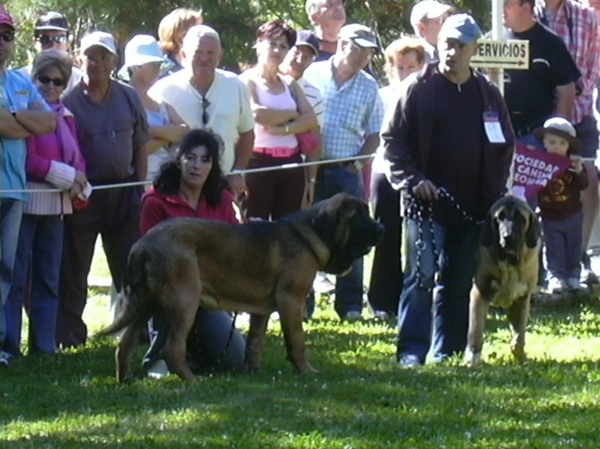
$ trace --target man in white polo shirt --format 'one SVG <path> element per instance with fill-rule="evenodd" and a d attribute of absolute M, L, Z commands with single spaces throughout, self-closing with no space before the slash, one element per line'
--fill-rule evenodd
<path fill-rule="evenodd" d="M 191 129 L 208 129 L 219 135 L 224 140 L 224 152 L 221 157 L 221 168 L 226 175 L 229 171 L 245 169 L 251 156 L 254 142 L 254 121 L 250 103 L 250 94 L 247 88 L 234 73 L 218 69 L 222 54 L 220 37 L 215 30 L 205 25 L 196 25 L 189 30 L 183 40 L 182 53 L 184 69 L 158 81 L 149 91 L 149 95 L 157 101 L 163 101 L 171 105 Z M 246 188 L 243 177 L 239 175 L 227 175 L 229 186 L 235 195 L 241 194 Z"/>

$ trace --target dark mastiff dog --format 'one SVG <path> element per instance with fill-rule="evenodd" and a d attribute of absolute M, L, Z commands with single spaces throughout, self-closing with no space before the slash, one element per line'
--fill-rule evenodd
<path fill-rule="evenodd" d="M 506 196 L 497 201 L 490 209 L 483 225 L 477 257 L 477 266 L 470 298 L 470 307 L 469 326 L 465 356 L 465 363 L 472 367 L 480 361 L 483 342 L 483 336 L 485 319 L 490 306 L 508 309 L 508 318 L 513 336 L 511 344 L 511 352 L 518 361 L 525 361 L 525 333 L 529 315 L 531 293 L 536 289 L 538 278 L 539 255 L 541 244 L 540 228 L 537 217 L 527 203 L 513 196 Z"/>
<path fill-rule="evenodd" d="M 198 307 L 250 312 L 251 316 L 246 352 L 245 369 L 250 372 L 259 371 L 269 315 L 276 310 L 279 314 L 288 357 L 300 373 L 315 372 L 305 356 L 305 341 L 302 323 L 305 300 L 318 270 L 338 275 L 348 273 L 354 260 L 367 254 L 381 239 L 384 228 L 371 218 L 366 203 L 345 194 L 338 194 L 307 209 L 290 215 L 276 222 L 260 221 L 240 225 L 190 218 L 179 218 L 166 221 L 156 226 L 132 247 L 129 257 L 124 311 L 101 335 L 113 334 L 125 328 L 116 350 L 117 380 L 122 383 L 130 376 L 132 351 L 141 330 L 153 314 L 164 314 L 168 323 L 169 332 L 163 355 L 171 371 L 187 381 L 195 377 L 186 363 L 186 339 L 193 323 Z"/>

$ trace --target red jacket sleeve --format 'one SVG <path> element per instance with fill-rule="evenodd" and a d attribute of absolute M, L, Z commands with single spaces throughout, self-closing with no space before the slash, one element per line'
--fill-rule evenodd
<path fill-rule="evenodd" d="M 27 149 L 26 172 L 29 178 L 38 181 L 43 181 L 46 177 L 50 169 L 51 161 L 49 158 L 41 157 L 37 152 L 37 137 L 31 134 L 26 140 Z"/>
<path fill-rule="evenodd" d="M 140 222 L 140 227 L 142 235 L 146 234 L 154 226 L 170 217 L 168 215 L 163 202 L 161 199 L 154 196 L 146 196 L 143 200 Z"/>
<path fill-rule="evenodd" d="M 236 216 L 235 211 L 233 206 L 234 202 L 234 198 L 232 193 L 225 189 L 222 194 L 222 201 L 220 207 L 222 211 L 222 221 L 235 224 L 239 224 L 239 220 Z"/>

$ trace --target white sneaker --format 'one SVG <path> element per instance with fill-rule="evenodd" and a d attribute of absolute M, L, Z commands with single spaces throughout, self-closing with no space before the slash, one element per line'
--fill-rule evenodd
<path fill-rule="evenodd" d="M 570 290 L 576 291 L 580 289 L 580 278 L 573 277 L 575 278 L 568 278 L 566 281 L 567 288 Z"/>
<path fill-rule="evenodd" d="M 10 362 L 11 356 L 9 353 L 2 351 L 0 353 L 0 368 L 5 368 L 9 366 Z"/>
<path fill-rule="evenodd" d="M 560 293 L 567 288 L 567 284 L 565 280 L 563 280 L 549 274 L 548 279 L 547 292 L 555 294 Z"/>
<path fill-rule="evenodd" d="M 148 377 L 155 379 L 160 379 L 166 376 L 169 372 L 168 367 L 165 361 L 161 359 L 159 359 L 151 365 L 148 371 Z"/>
<path fill-rule="evenodd" d="M 411 354 L 406 354 L 401 356 L 399 363 L 402 368 L 414 368 L 423 365 L 423 363 L 419 357 L 415 355 Z"/>

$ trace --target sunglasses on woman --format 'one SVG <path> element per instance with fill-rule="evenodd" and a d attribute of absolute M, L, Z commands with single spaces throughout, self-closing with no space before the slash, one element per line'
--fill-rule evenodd
<path fill-rule="evenodd" d="M 37 77 L 37 78 L 39 82 L 45 85 L 50 83 L 51 82 L 57 87 L 62 87 L 66 85 L 66 81 L 60 78 L 51 78 L 47 76 L 43 75 L 41 75 Z"/>
<path fill-rule="evenodd" d="M 11 42 L 14 40 L 15 36 L 14 32 L 3 32 L 5 33 L 0 33 L 0 39 L 1 39 L 5 42 Z"/>

